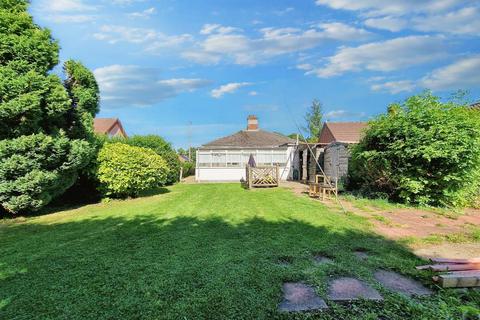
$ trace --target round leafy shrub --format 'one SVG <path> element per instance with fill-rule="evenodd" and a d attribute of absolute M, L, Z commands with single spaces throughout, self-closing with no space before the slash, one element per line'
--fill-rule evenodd
<path fill-rule="evenodd" d="M 402 104 L 391 105 L 387 114 L 382 115 L 371 121 L 360 143 L 353 147 L 350 166 L 349 189 L 359 189 L 366 196 L 381 196 L 393 200 L 411 204 L 441 206 L 464 206 L 473 204 L 477 198 L 480 186 L 480 111 L 453 102 L 441 103 L 438 97 L 426 93 L 421 95 L 410 97 Z"/>
<path fill-rule="evenodd" d="M 98 163 L 97 175 L 100 185 L 100 190 L 105 196 L 118 197 L 122 198 L 127 197 L 134 197 L 138 196 L 140 192 L 153 189 L 165 185 L 169 171 L 166 163 L 164 159 L 152 150 L 144 148 L 132 146 L 120 143 L 106 143 L 99 152 L 97 161 Z"/>
<path fill-rule="evenodd" d="M 169 171 L 167 178 L 166 184 L 172 184 L 178 182 L 179 178 L 180 170 L 180 162 L 178 156 L 176 152 L 172 147 L 170 143 L 165 140 L 160 136 L 156 135 L 135 135 L 128 138 L 122 142 L 130 145 L 150 149 L 154 151 L 159 155 L 166 161 Z"/>

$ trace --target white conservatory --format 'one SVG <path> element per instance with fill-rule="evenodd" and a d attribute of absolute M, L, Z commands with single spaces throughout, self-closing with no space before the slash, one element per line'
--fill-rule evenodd
<path fill-rule="evenodd" d="M 281 180 L 293 179 L 293 170 L 298 168 L 298 159 L 295 159 L 297 142 L 294 140 L 282 135 L 261 130 L 258 127 L 258 119 L 254 116 L 248 116 L 247 130 L 243 130 L 231 135 L 211 142 L 203 145 L 197 150 L 195 180 L 200 182 L 215 181 L 239 181 L 245 178 L 245 168 L 252 154 L 257 166 L 267 166 L 278 165 L 280 169 L 280 176 Z"/>

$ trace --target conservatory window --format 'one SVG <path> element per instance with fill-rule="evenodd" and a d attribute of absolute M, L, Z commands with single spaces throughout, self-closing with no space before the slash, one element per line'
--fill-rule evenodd
<path fill-rule="evenodd" d="M 287 157 L 286 152 L 274 152 L 272 155 L 272 164 L 275 165 L 281 166 L 285 166 L 287 161 Z"/>
<path fill-rule="evenodd" d="M 202 152 L 198 152 L 198 166 L 201 167 L 210 167 L 211 165 L 211 155 L 208 151 L 208 153 Z"/>
<path fill-rule="evenodd" d="M 226 156 L 225 152 L 214 152 L 216 153 L 212 153 L 212 167 L 226 167 Z"/>
<path fill-rule="evenodd" d="M 227 153 L 227 167 L 235 167 L 233 168 L 243 167 L 242 158 L 242 153 L 229 153 L 231 152 Z"/>

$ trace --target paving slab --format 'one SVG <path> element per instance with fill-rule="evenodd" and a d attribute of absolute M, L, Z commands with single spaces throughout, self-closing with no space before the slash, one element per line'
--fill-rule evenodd
<path fill-rule="evenodd" d="M 404 294 L 408 296 L 427 296 L 432 294 L 432 291 L 425 287 L 420 283 L 395 272 L 383 270 L 379 270 L 374 273 L 374 278 L 379 282 L 386 288 L 399 293 Z"/>
<path fill-rule="evenodd" d="M 314 258 L 315 263 L 319 265 L 324 264 L 334 263 L 332 262 L 334 261 L 330 258 L 322 255 L 315 255 Z"/>
<path fill-rule="evenodd" d="M 379 301 L 384 299 L 377 290 L 371 287 L 366 283 L 354 278 L 343 277 L 331 281 L 329 285 L 328 296 L 329 299 L 335 301 L 349 301 L 362 299 L 369 300 L 374 300 Z"/>
<path fill-rule="evenodd" d="M 367 260 L 369 256 L 365 251 L 358 250 L 354 252 L 354 254 L 358 259 L 363 260 Z"/>
<path fill-rule="evenodd" d="M 278 307 L 279 311 L 284 312 L 291 312 L 306 311 L 319 310 L 328 308 L 324 300 L 317 295 L 312 287 L 307 285 L 303 283 L 298 283 L 288 282 L 283 284 L 283 292 L 284 296 L 283 300 Z"/>

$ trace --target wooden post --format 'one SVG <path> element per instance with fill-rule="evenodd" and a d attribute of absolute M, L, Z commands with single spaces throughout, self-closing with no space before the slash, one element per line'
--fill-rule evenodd
<path fill-rule="evenodd" d="M 280 182 L 279 175 L 279 167 L 280 166 L 276 165 L 276 178 L 277 186 L 278 186 Z"/>

